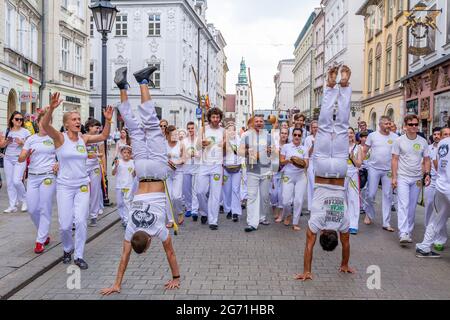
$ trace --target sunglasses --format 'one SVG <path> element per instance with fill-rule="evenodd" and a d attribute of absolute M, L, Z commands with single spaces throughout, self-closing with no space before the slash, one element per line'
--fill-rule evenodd
<path fill-rule="evenodd" d="M 407 125 L 407 126 L 412 127 L 418 127 L 419 125 L 419 123 L 410 123 L 408 124 Z"/>
<path fill-rule="evenodd" d="M 160 125 L 161 128 L 166 128 L 168 127 L 164 125 Z"/>
<path fill-rule="evenodd" d="M 24 120 L 24 118 L 14 118 L 14 120 L 20 122 L 18 121 L 23 122 Z"/>
<path fill-rule="evenodd" d="M 302 137 L 302 135 L 300 134 L 294 134 L 293 137 Z"/>

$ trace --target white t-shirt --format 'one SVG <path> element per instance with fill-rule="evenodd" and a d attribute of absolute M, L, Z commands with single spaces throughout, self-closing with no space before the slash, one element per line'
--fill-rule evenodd
<path fill-rule="evenodd" d="M 418 135 L 415 140 L 410 140 L 406 134 L 399 138 L 395 141 L 392 149 L 392 154 L 399 156 L 398 172 L 398 176 L 401 176 L 409 178 L 418 179 L 422 179 L 422 162 L 425 157 L 429 157 L 428 152 L 428 145 L 425 139 Z M 373 151 L 371 157 L 374 157 Z"/>
<path fill-rule="evenodd" d="M 18 157 L 20 154 L 23 146 L 19 146 L 15 140 L 17 138 L 18 138 L 24 141 L 32 134 L 27 130 L 28 129 L 22 128 L 18 131 L 13 131 L 11 130 L 9 131 L 7 139 L 12 139 L 12 142 L 6 147 L 5 156 L 14 157 Z"/>
<path fill-rule="evenodd" d="M 86 165 L 89 171 L 99 167 L 99 160 L 98 155 L 100 152 L 100 144 L 96 143 L 92 144 L 90 144 L 86 145 L 87 152 L 88 154 L 88 158 L 86 162 Z"/>
<path fill-rule="evenodd" d="M 240 139 L 236 137 L 234 139 L 230 139 L 229 142 L 229 146 L 227 146 L 227 152 L 224 158 L 224 164 L 225 166 L 236 165 L 240 165 L 242 161 L 238 154 L 240 145 Z M 231 150 L 230 148 L 231 145 Z"/>
<path fill-rule="evenodd" d="M 130 218 L 125 233 L 125 240 L 130 241 L 135 233 L 139 231 L 145 231 L 149 236 L 158 238 L 163 242 L 167 240 L 169 232 L 165 224 L 166 214 L 166 197 L 164 193 L 152 193 L 150 194 L 144 194 L 135 196 L 132 205 L 130 212 Z"/>
<path fill-rule="evenodd" d="M 370 148 L 370 158 L 368 161 L 369 166 L 375 169 L 382 171 L 391 171 L 392 155 L 392 148 L 395 141 L 400 138 L 393 133 L 389 133 L 389 135 L 384 135 L 377 131 L 370 134 L 369 135 L 366 141 L 366 145 Z"/>
<path fill-rule="evenodd" d="M 297 157 L 301 159 L 309 159 L 308 154 L 308 152 L 305 146 L 299 145 L 300 146 L 296 146 L 292 143 L 288 143 L 290 144 L 286 144 L 282 147 L 281 154 L 286 158 L 284 159 L 289 160 L 293 157 Z M 283 172 L 288 175 L 293 176 L 291 175 L 302 174 L 305 170 L 298 168 L 291 163 L 289 163 L 284 167 Z"/>
<path fill-rule="evenodd" d="M 28 169 L 30 174 L 39 174 L 52 172 L 54 166 L 56 162 L 56 156 L 54 142 L 49 136 L 40 136 L 36 133 L 27 139 L 24 145 L 23 150 L 34 150 L 34 151 L 30 158 L 30 163 Z"/>
<path fill-rule="evenodd" d="M 135 169 L 134 162 L 133 160 L 125 161 L 122 159 L 117 160 L 119 161 L 117 168 L 116 179 L 116 189 L 131 189 L 134 183 L 134 180 L 133 173 Z"/>
<path fill-rule="evenodd" d="M 345 193 L 345 189 L 341 187 L 337 187 L 326 185 L 317 185 L 314 191 L 314 198 L 312 206 L 311 215 L 308 224 L 311 231 L 316 234 L 323 230 L 332 230 L 344 233 L 348 232 L 349 226 L 349 222 L 348 213 L 346 209 Z"/>
<path fill-rule="evenodd" d="M 304 145 L 307 151 L 308 151 L 308 156 L 310 151 L 310 150 L 313 146 L 315 141 L 315 137 L 313 135 L 309 135 L 305 140 L 304 138 Z M 313 157 L 313 155 L 311 155 L 310 163 L 312 161 Z"/>
<path fill-rule="evenodd" d="M 447 138 L 439 142 L 437 154 L 438 166 L 436 185 L 436 190 L 444 194 L 450 194 L 450 167 L 449 163 L 450 159 L 450 138 Z"/>
<path fill-rule="evenodd" d="M 436 159 L 437 158 L 438 146 L 434 146 L 434 144 L 432 144 L 428 146 L 428 152 L 429 156 L 432 161 Z M 437 173 L 433 163 L 431 166 L 431 170 L 430 174 L 432 179 L 435 180 L 437 177 Z"/>
<path fill-rule="evenodd" d="M 214 129 L 208 126 L 205 131 L 205 139 L 212 142 L 208 147 L 204 149 L 206 153 L 204 160 L 204 164 L 211 165 L 223 164 L 223 148 L 222 146 L 223 142 L 224 128 Z"/>

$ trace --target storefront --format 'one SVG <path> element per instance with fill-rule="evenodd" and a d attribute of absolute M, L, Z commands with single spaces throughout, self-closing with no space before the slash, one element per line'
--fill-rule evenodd
<path fill-rule="evenodd" d="M 413 73 L 402 79 L 405 90 L 404 91 L 406 103 L 406 114 L 414 114 L 418 115 L 421 121 L 421 130 L 426 136 L 431 135 L 433 127 L 441 127 L 447 125 L 450 108 L 450 56 L 446 56 Z"/>

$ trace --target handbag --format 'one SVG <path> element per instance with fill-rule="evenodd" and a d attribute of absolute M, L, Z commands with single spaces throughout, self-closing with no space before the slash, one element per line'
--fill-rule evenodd
<path fill-rule="evenodd" d="M 224 166 L 225 170 L 230 174 L 238 173 L 241 169 L 241 165 L 232 165 L 230 166 Z"/>

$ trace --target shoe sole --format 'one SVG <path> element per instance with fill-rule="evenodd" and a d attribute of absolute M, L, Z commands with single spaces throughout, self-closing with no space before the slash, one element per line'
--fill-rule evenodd
<path fill-rule="evenodd" d="M 440 256 L 425 256 L 418 254 L 416 254 L 417 259 L 418 258 L 427 259 L 439 259 L 442 257 Z"/>

